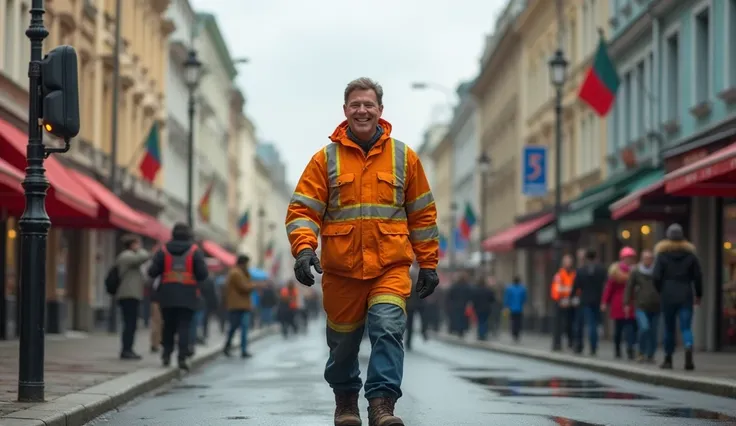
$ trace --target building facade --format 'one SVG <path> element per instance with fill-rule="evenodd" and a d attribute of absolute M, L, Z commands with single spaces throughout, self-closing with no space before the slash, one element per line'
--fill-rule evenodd
<path fill-rule="evenodd" d="M 735 347 L 733 305 L 736 293 L 733 273 L 736 262 L 733 249 L 736 209 L 733 205 L 732 166 L 734 154 L 731 146 L 736 139 L 736 56 L 733 45 L 736 32 L 736 1 L 707 0 L 674 2 L 654 0 L 631 5 L 617 4 L 611 8 L 609 20 L 615 31 L 610 48 L 622 81 L 610 121 L 608 153 L 612 166 L 624 170 L 628 164 L 621 162 L 622 152 L 638 166 L 648 165 L 656 178 L 610 206 L 612 213 L 620 222 L 616 231 L 622 243 L 649 249 L 662 235 L 662 229 L 671 222 L 681 223 L 697 248 L 704 272 L 704 295 L 701 309 L 695 309 L 694 331 L 697 336 L 696 346 L 708 350 L 722 350 Z"/>
<path fill-rule="evenodd" d="M 168 226 L 172 227 L 176 222 L 186 222 L 187 218 L 188 176 L 188 143 L 189 137 L 188 90 L 184 65 L 191 45 L 192 35 L 195 31 L 196 15 L 188 0 L 173 0 L 167 11 L 167 17 L 173 22 L 175 29 L 170 37 L 168 47 L 167 88 L 167 102 L 166 100 L 168 138 L 163 154 L 164 191 L 167 197 L 168 202 L 160 216 L 161 221 Z"/>
<path fill-rule="evenodd" d="M 204 66 L 198 89 L 197 98 L 198 117 L 195 141 L 196 149 L 197 179 L 195 179 L 195 209 L 204 196 L 209 195 L 209 221 L 205 221 L 199 213 L 195 215 L 197 224 L 194 231 L 201 237 L 211 239 L 222 245 L 229 245 L 231 241 L 228 205 L 228 193 L 229 163 L 228 156 L 230 141 L 230 105 L 234 79 L 237 71 L 214 15 L 198 12 L 195 42 L 195 47 Z"/>
<path fill-rule="evenodd" d="M 259 184 L 261 180 L 261 172 L 258 168 L 256 153 L 257 142 L 255 126 L 245 113 L 244 108 L 247 101 L 239 92 L 234 95 L 233 106 L 233 117 L 238 123 L 238 131 L 237 136 L 239 140 L 238 147 L 239 147 L 238 162 L 240 166 L 240 177 L 238 181 L 238 222 L 247 214 L 248 226 L 248 232 L 243 235 L 238 231 L 239 240 L 238 247 L 240 252 L 249 255 L 255 262 L 257 258 L 258 244 L 256 225 L 258 218 Z"/>
<path fill-rule="evenodd" d="M 453 149 L 451 137 L 446 133 L 431 152 L 430 156 L 432 160 L 433 168 L 432 166 L 435 183 L 432 189 L 437 211 L 437 222 L 441 237 L 450 242 L 450 256 L 442 256 L 439 263 L 439 267 L 445 269 L 450 266 L 450 259 L 454 257 L 454 252 L 452 249 L 452 231 L 454 228 L 454 217 L 455 213 L 452 208 L 453 204 L 453 174 L 454 162 L 452 154 Z"/>
<path fill-rule="evenodd" d="M 523 121 L 520 116 L 521 100 L 521 79 L 519 71 L 521 67 L 520 38 L 514 23 L 527 2 L 515 0 L 508 3 L 504 11 L 497 20 L 494 33 L 488 37 L 485 49 L 481 59 L 481 69 L 471 91 L 479 103 L 479 154 L 484 153 L 491 159 L 491 172 L 485 183 L 478 186 L 478 203 L 485 203 L 486 218 L 485 229 L 480 233 L 487 239 L 515 226 L 518 216 L 524 213 L 524 201 L 521 190 L 521 143 L 520 134 Z M 523 275 L 523 267 L 517 264 L 517 257 L 521 256 L 512 245 L 507 247 L 493 247 L 490 251 L 494 253 L 493 267 L 494 273 L 501 282 L 509 282 L 515 274 Z"/>
<path fill-rule="evenodd" d="M 441 123 L 434 123 L 428 127 L 424 134 L 422 143 L 417 151 L 419 158 L 424 170 L 431 188 L 434 189 L 435 184 L 437 183 L 434 170 L 434 162 L 432 158 L 432 154 L 448 130 L 448 125 Z"/>

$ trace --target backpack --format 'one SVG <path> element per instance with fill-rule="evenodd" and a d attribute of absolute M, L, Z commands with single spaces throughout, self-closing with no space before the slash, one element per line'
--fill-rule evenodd
<path fill-rule="evenodd" d="M 105 278 L 104 282 L 106 290 L 109 295 L 114 296 L 117 292 L 121 283 L 120 275 L 118 266 L 114 264 L 109 270 Z"/>

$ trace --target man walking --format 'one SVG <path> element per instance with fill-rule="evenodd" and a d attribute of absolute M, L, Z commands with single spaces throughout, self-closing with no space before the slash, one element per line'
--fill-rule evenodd
<path fill-rule="evenodd" d="M 250 320 L 250 316 L 252 309 L 252 294 L 256 287 L 251 280 L 250 272 L 248 268 L 249 258 L 247 255 L 239 255 L 237 259 L 236 264 L 230 271 L 227 277 L 225 302 L 227 307 L 229 319 L 229 329 L 226 342 L 223 351 L 226 356 L 230 356 L 231 343 L 235 333 L 239 328 L 241 333 L 240 340 L 241 358 L 250 358 L 251 354 L 247 350 L 247 343 Z"/>
<path fill-rule="evenodd" d="M 394 413 L 395 402 L 401 397 L 404 351 L 402 340 L 406 325 L 406 299 L 413 290 L 409 270 L 415 256 L 420 268 L 416 289 L 421 299 L 430 295 L 439 283 L 436 268 L 440 257 L 435 203 L 417 154 L 403 143 L 391 137 L 391 124 L 381 118 L 383 110 L 383 88 L 371 79 L 359 78 L 349 83 L 344 93 L 344 112 L 346 120 L 338 126 L 330 137 L 331 142 L 312 157 L 302 175 L 290 202 L 286 220 L 287 232 L 295 259 L 295 277 L 304 285 L 311 286 L 315 283 L 311 268 L 321 274 L 327 323 L 327 343 L 330 349 L 324 377 L 334 391 L 336 401 L 335 426 L 361 426 L 357 397 L 362 386 L 358 360 L 359 346 L 366 324 L 372 347 L 365 386 L 365 396 L 369 402 L 368 414 L 370 426 L 399 426 L 404 424 Z M 321 235 L 321 262 L 316 255 L 317 235 Z"/>
<path fill-rule="evenodd" d="M 140 238 L 135 235 L 126 235 L 122 237 L 123 250 L 116 258 L 116 263 L 120 279 L 120 284 L 115 295 L 122 314 L 123 328 L 121 339 L 122 343 L 120 358 L 127 360 L 138 360 L 142 357 L 133 351 L 139 315 L 140 304 L 143 297 L 146 280 L 140 271 L 140 266 L 150 259 L 150 254 L 142 248 Z"/>
<path fill-rule="evenodd" d="M 584 351 L 585 332 L 587 328 L 591 356 L 596 356 L 598 344 L 598 327 L 601 322 L 600 307 L 604 289 L 608 278 L 607 269 L 597 261 L 597 252 L 590 248 L 585 254 L 583 263 L 578 268 L 575 275 L 571 294 L 580 301 L 576 320 L 577 324 L 575 332 L 575 351 L 579 354 Z"/>
<path fill-rule="evenodd" d="M 631 305 L 635 303 L 635 315 L 638 327 L 639 339 L 639 361 L 652 363 L 658 344 L 658 328 L 660 308 L 661 304 L 659 295 L 654 285 L 652 276 L 654 259 L 652 251 L 648 250 L 642 250 L 640 264 L 631 271 L 625 290 L 623 302 L 626 313 L 632 309 Z"/>
<path fill-rule="evenodd" d="M 510 315 L 510 326 L 512 338 L 515 342 L 519 342 L 523 324 L 523 312 L 527 299 L 527 289 L 521 282 L 521 278 L 518 276 L 514 276 L 510 285 L 507 286 L 504 293 L 504 308 L 507 309 Z"/>
<path fill-rule="evenodd" d="M 175 336 L 178 336 L 178 367 L 184 370 L 189 370 L 186 359 L 190 349 L 190 328 L 194 311 L 198 308 L 200 291 L 199 286 L 208 276 L 208 271 L 203 252 L 194 243 L 191 229 L 186 224 L 176 224 L 172 231 L 172 239 L 159 251 L 155 255 L 148 273 L 151 278 L 161 277 L 160 283 L 157 290 L 157 297 L 162 314 L 163 322 L 162 344 L 163 348 L 162 361 L 164 366 L 168 366 L 173 352 Z"/>

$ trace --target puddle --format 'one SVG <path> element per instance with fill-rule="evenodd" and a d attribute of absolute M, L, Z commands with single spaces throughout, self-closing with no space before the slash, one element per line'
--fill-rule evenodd
<path fill-rule="evenodd" d="M 690 419 L 713 420 L 736 422 L 736 417 L 730 416 L 726 414 L 707 410 L 692 408 L 652 408 L 646 410 L 648 411 L 661 416 L 673 418 L 686 418 Z"/>
<path fill-rule="evenodd" d="M 501 377 L 481 377 L 477 378 L 469 377 L 462 377 L 463 379 L 479 385 L 489 386 L 512 387 L 544 388 L 563 389 L 598 389 L 607 387 L 600 382 L 593 380 L 583 380 L 577 379 L 555 378 L 557 377 L 542 379 L 513 379 Z"/>
<path fill-rule="evenodd" d="M 555 390 L 551 392 L 543 393 L 533 393 L 525 392 L 511 388 L 501 388 L 499 389 L 488 389 L 491 391 L 499 394 L 499 396 L 510 397 L 534 397 L 538 398 L 543 397 L 573 398 L 586 399 L 599 399 L 622 400 L 652 400 L 656 398 L 643 395 L 625 392 L 600 390 L 594 391 L 570 392 L 562 390 Z"/>
<path fill-rule="evenodd" d="M 554 416 L 546 417 L 551 420 L 556 424 L 562 426 L 606 426 L 601 424 L 585 422 L 567 418 Z"/>
<path fill-rule="evenodd" d="M 457 372 L 516 372 L 520 370 L 513 368 L 498 368 L 480 367 L 476 367 L 464 366 L 462 367 L 457 367 L 452 369 L 452 371 Z"/>

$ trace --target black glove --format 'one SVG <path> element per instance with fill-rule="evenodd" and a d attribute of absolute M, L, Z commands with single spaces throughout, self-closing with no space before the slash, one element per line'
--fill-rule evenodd
<path fill-rule="evenodd" d="M 311 286 L 315 283 L 314 276 L 311 271 L 311 267 L 313 267 L 317 273 L 322 274 L 323 272 L 319 259 L 312 249 L 305 249 L 298 253 L 295 261 L 294 270 L 296 279 L 302 284 L 307 286 Z"/>
<path fill-rule="evenodd" d="M 426 269 L 422 268 L 424 269 L 420 269 L 417 281 L 416 291 L 419 295 L 420 299 L 424 299 L 433 293 L 439 283 L 439 278 L 435 269 Z"/>

